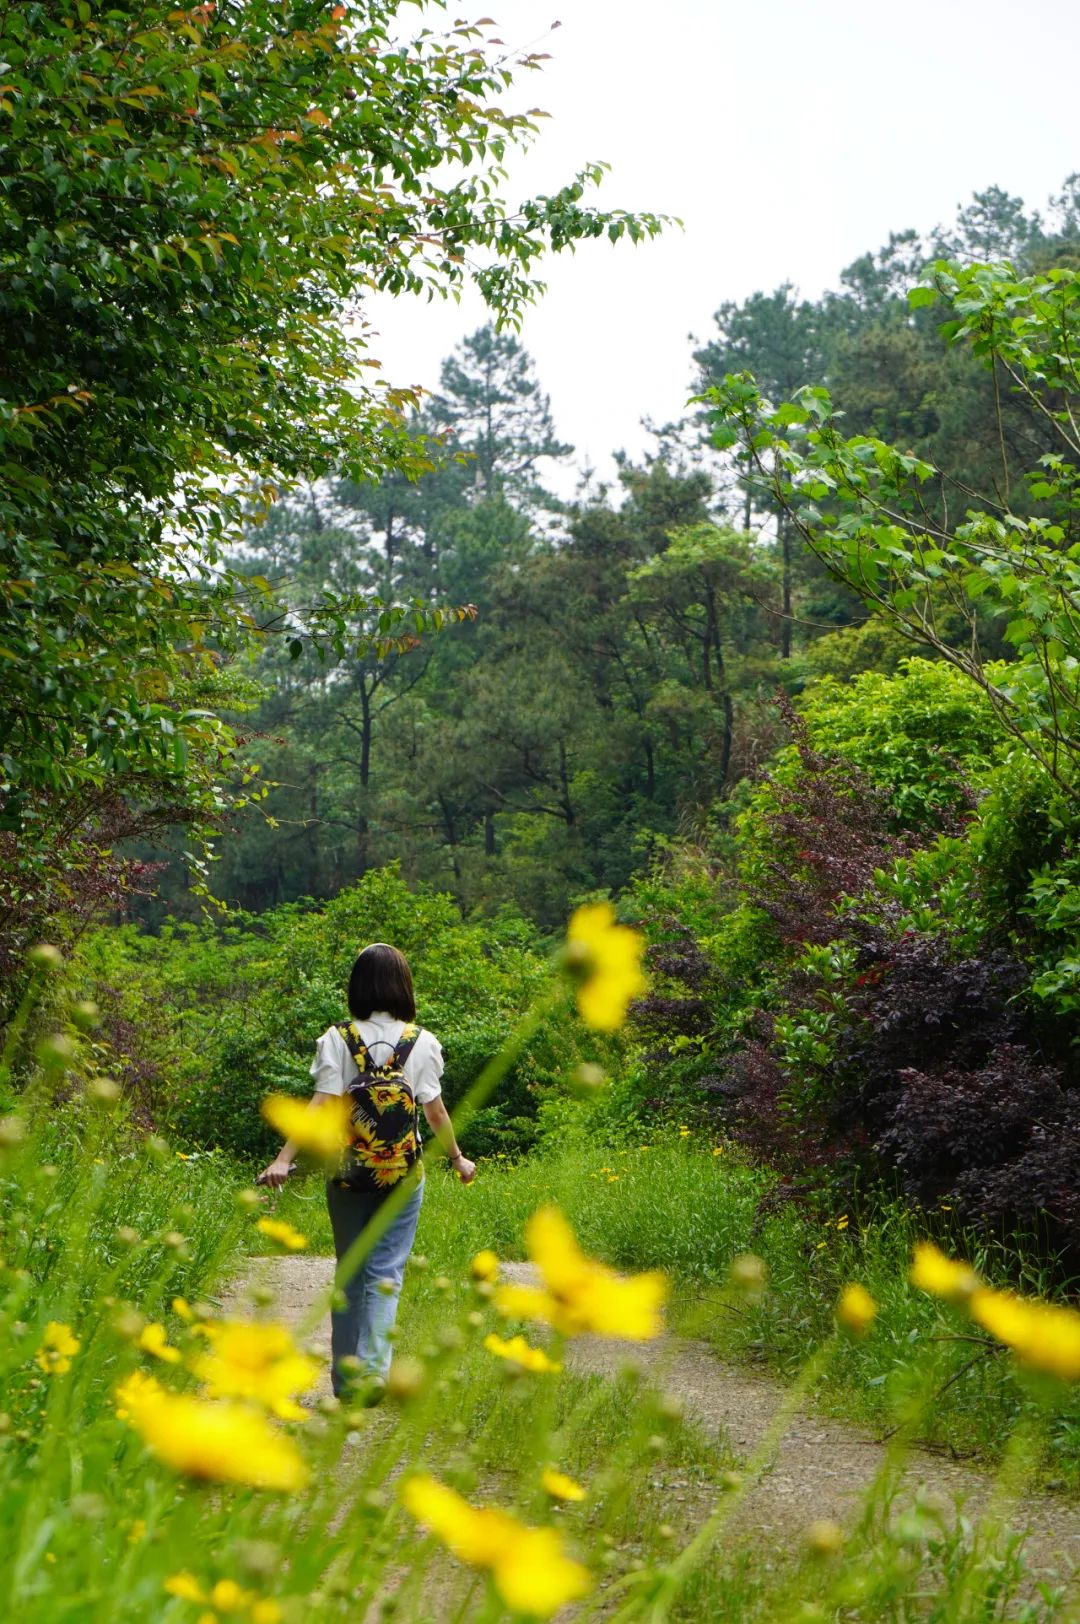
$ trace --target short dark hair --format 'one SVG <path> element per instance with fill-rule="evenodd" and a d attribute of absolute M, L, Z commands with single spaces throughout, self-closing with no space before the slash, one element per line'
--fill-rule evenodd
<path fill-rule="evenodd" d="M 411 971 L 405 956 L 396 948 L 386 943 L 374 943 L 362 950 L 353 965 L 348 988 L 348 1003 L 351 1014 L 358 1019 L 368 1019 L 374 1011 L 385 1011 L 406 1022 L 414 1021 L 416 1012 L 415 997 Z"/>

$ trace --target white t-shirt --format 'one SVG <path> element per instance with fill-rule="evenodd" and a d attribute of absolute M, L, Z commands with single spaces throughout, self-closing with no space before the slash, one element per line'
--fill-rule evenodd
<path fill-rule="evenodd" d="M 315 1058 L 309 1070 L 317 1091 L 333 1095 L 342 1095 L 359 1074 L 347 1044 L 336 1027 L 331 1026 L 317 1041 Z M 440 1095 L 444 1060 L 440 1044 L 430 1032 L 422 1029 L 404 1065 L 404 1073 L 418 1105 L 428 1104 Z M 406 1023 L 385 1012 L 374 1012 L 369 1019 L 351 1021 L 364 1045 L 372 1051 L 372 1060 L 377 1065 L 385 1062 L 400 1039 Z"/>

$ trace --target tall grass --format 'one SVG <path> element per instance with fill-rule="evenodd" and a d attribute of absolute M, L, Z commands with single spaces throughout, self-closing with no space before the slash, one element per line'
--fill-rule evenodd
<path fill-rule="evenodd" d="M 431 1296 L 431 1277 L 463 1269 L 474 1252 L 490 1246 L 507 1258 L 522 1257 L 526 1219 L 546 1200 L 563 1209 L 585 1248 L 621 1269 L 662 1268 L 674 1282 L 671 1321 L 677 1329 L 708 1341 L 723 1357 L 759 1365 L 790 1381 L 833 1333 L 838 1294 L 852 1279 L 863 1283 L 880 1306 L 872 1335 L 848 1345 L 823 1373 L 812 1398 L 821 1409 L 884 1434 L 910 1419 L 912 1404 L 921 1400 L 917 1436 L 925 1444 L 994 1461 L 1018 1423 L 1041 1412 L 1040 1403 L 1003 1349 L 956 1319 L 948 1308 L 907 1283 L 913 1244 L 925 1234 L 925 1222 L 898 1207 L 881 1209 L 866 1227 L 763 1200 L 771 1181 L 729 1149 L 669 1136 L 646 1146 L 606 1148 L 571 1138 L 515 1164 L 496 1159 L 483 1163 L 475 1185 L 463 1189 L 440 1168 L 428 1180 L 416 1249 L 430 1259 L 430 1270 L 411 1276 L 403 1311 Z M 1062 1398 L 1049 1425 L 1040 1478 L 1061 1489 L 1080 1489 L 1080 1394 Z M 1042 1284 L 1039 1261 L 961 1234 L 955 1244 L 993 1281 L 1006 1284 L 1020 1276 L 1030 1290 Z M 313 1180 L 283 1191 L 278 1211 L 310 1235 L 314 1250 L 333 1251 L 320 1186 Z M 750 1251 L 763 1258 L 769 1289 L 749 1301 L 729 1287 L 732 1258 Z"/>

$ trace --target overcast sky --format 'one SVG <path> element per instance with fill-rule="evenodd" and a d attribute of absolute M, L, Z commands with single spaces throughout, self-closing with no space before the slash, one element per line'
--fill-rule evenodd
<path fill-rule="evenodd" d="M 558 432 L 577 447 L 577 459 L 609 478 L 614 448 L 639 453 L 650 443 L 641 418 L 662 422 L 680 415 L 692 377 L 690 333 L 705 337 L 717 304 L 790 281 L 809 296 L 836 284 L 839 271 L 862 251 L 884 244 L 890 231 L 945 222 L 973 192 L 997 184 L 1039 206 L 1080 163 L 1073 88 L 1080 57 L 1080 7 L 1075 0 L 1047 0 L 1029 17 L 1005 0 L 913 0 L 889 5 L 837 0 L 501 0 L 484 9 L 458 1 L 449 15 L 493 16 L 506 44 L 551 51 L 544 73 L 523 75 L 515 107 L 541 106 L 551 114 L 531 152 L 512 163 L 510 196 L 554 190 L 586 160 L 605 159 L 612 169 L 596 197 L 601 204 L 676 214 L 685 224 L 644 245 L 592 243 L 546 261 L 547 295 L 527 317 L 522 335 L 549 393 Z M 393 382 L 435 387 L 441 358 L 486 318 L 479 299 L 435 305 L 382 299 L 370 310 L 382 335 L 373 347 Z"/>

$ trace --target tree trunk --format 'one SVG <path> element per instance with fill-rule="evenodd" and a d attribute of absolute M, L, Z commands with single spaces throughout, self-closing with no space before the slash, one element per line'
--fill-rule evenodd
<path fill-rule="evenodd" d="M 786 515 L 782 514 L 779 521 L 782 557 L 782 592 L 781 657 L 787 659 L 791 656 L 792 568 L 791 528 Z"/>

